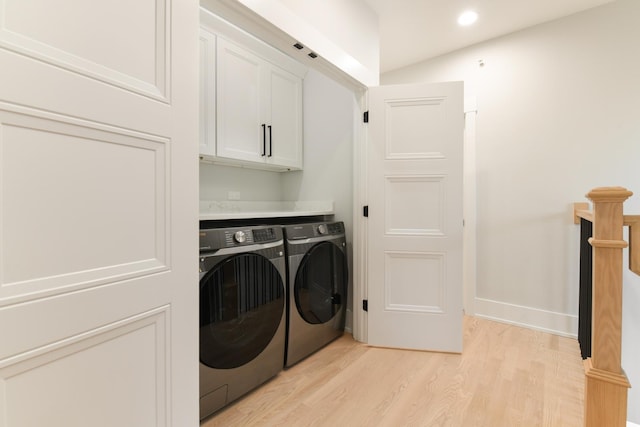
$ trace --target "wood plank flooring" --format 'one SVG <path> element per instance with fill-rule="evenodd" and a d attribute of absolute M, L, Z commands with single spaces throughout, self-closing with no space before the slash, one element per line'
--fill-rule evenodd
<path fill-rule="evenodd" d="M 583 418 L 584 373 L 577 340 L 467 316 L 464 321 L 464 353 L 460 355 L 376 348 L 357 342 L 347 334 L 203 422 L 201 427 L 230 426 L 463 426 L 511 427 L 520 426 L 581 426 Z"/>

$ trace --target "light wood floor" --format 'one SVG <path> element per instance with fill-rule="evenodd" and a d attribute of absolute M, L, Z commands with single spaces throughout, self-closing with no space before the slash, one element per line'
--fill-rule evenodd
<path fill-rule="evenodd" d="M 355 341 L 347 334 L 288 370 L 282 372 L 274 379 L 203 422 L 202 427 L 225 426 L 454 426 L 553 426 L 581 426 L 583 418 L 583 366 L 576 340 L 467 316 L 464 322 L 464 353 L 459 355 L 375 348 Z"/>

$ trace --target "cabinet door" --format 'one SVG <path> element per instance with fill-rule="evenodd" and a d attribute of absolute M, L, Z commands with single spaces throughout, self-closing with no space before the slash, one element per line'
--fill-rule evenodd
<path fill-rule="evenodd" d="M 267 75 L 270 92 L 268 100 L 268 106 L 270 117 L 269 124 L 271 128 L 268 136 L 267 151 L 267 163 L 282 166 L 292 169 L 302 169 L 302 80 L 293 74 L 274 66 L 270 66 Z"/>
<path fill-rule="evenodd" d="M 217 153 L 218 157 L 254 162 L 263 162 L 266 155 L 262 124 L 266 124 L 264 117 L 264 108 L 261 103 L 263 98 L 263 80 L 262 73 L 264 61 L 255 55 L 233 44 L 222 38 L 218 38 L 217 43 L 217 114 Z"/>
<path fill-rule="evenodd" d="M 199 152 L 201 156 L 211 157 L 216 155 L 216 87 L 216 36 L 210 32 L 200 29 L 200 113 L 199 124 L 200 122 Z"/>

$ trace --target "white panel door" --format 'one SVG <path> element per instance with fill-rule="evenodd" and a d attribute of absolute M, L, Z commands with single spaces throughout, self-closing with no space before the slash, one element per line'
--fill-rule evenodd
<path fill-rule="evenodd" d="M 462 348 L 462 246 L 463 83 L 454 83 L 387 86 L 370 89 L 368 181 L 369 194 L 368 255 L 368 344 L 379 346 L 452 352 L 460 352 Z"/>
<path fill-rule="evenodd" d="M 198 298 L 197 251 L 198 1 L 140 0 L 85 1 L 71 0 L 0 0 L 0 267 L 0 427 L 198 426 L 197 310 Z"/>

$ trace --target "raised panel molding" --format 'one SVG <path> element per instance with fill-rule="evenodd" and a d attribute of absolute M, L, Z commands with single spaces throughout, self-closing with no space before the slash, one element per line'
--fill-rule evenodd
<path fill-rule="evenodd" d="M 385 310 L 436 314 L 444 312 L 445 289 L 443 289 L 445 269 L 445 254 L 433 252 L 415 252 L 385 251 Z M 417 280 L 420 286 L 414 286 Z"/>
<path fill-rule="evenodd" d="M 445 217 L 444 213 L 445 201 L 445 175 L 386 175 L 385 180 L 385 195 L 388 199 L 385 216 L 385 234 L 392 235 L 445 236 Z M 414 197 L 419 193 L 422 197 Z"/>
<path fill-rule="evenodd" d="M 137 427 L 166 426 L 168 422 L 166 410 L 169 404 L 170 392 L 170 382 L 167 374 L 170 363 L 170 332 L 168 327 L 170 307 L 166 306 L 22 353 L 0 361 L 0 422 L 1 427 L 60 425 L 74 427 L 87 426 L 116 426 L 133 425 Z"/>
<path fill-rule="evenodd" d="M 100 3 L 69 0 L 0 0 L 0 48 L 133 92 L 164 102 L 169 102 L 169 92 L 170 48 L 168 44 L 170 24 L 168 14 L 169 0 L 114 0 Z M 69 37 L 68 34 L 84 34 L 84 38 Z M 128 10 L 129 14 L 121 15 L 120 10 Z M 117 1 L 122 5 L 114 5 L 112 1 Z"/>
<path fill-rule="evenodd" d="M 0 103 L 0 306 L 35 298 L 53 295 L 135 277 L 140 277 L 168 270 L 170 263 L 167 245 L 169 204 L 166 194 L 169 177 L 168 155 L 169 143 L 168 139 L 29 109 Z"/>
<path fill-rule="evenodd" d="M 385 160 L 395 160 L 446 159 L 445 153 L 447 148 L 443 135 L 440 134 L 441 126 L 445 119 L 444 104 L 446 98 L 439 97 L 435 98 L 421 98 L 413 100 L 387 100 L 385 104 L 386 125 L 385 136 Z"/>

